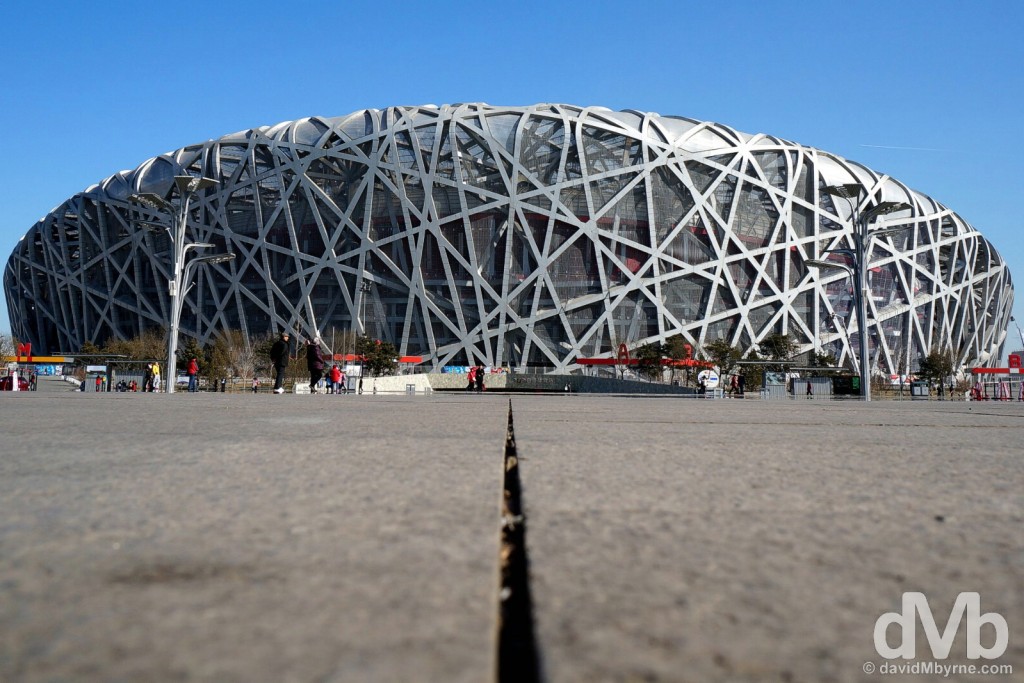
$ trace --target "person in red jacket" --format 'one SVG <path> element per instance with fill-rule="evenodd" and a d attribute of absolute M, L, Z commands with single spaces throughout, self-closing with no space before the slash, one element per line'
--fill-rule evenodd
<path fill-rule="evenodd" d="M 338 365 L 334 364 L 331 369 L 330 374 L 330 379 L 332 387 L 331 393 L 341 393 L 341 383 L 342 373 Z"/>
<path fill-rule="evenodd" d="M 196 357 L 192 357 L 189 362 L 187 371 L 188 379 L 188 391 L 194 394 L 197 390 L 197 386 L 198 366 Z"/>

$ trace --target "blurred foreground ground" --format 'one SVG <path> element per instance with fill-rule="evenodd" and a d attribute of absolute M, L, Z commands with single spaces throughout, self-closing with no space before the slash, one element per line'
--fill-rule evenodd
<path fill-rule="evenodd" d="M 1021 680 L 1024 675 L 1024 407 L 1017 403 L 700 401 L 673 397 L 480 395 L 385 396 L 149 395 L 74 393 L 46 382 L 46 390 L 0 399 L 0 681 L 486 681 L 495 678 L 503 451 L 510 399 L 520 462 L 534 618 L 543 677 L 551 681 L 779 681 L 942 680 L 939 676 L 868 676 L 866 664 L 883 665 L 872 640 L 876 619 L 899 609 L 904 591 L 923 591 L 942 631 L 959 592 L 980 592 L 981 612 L 999 612 L 1009 623 L 1009 649 L 997 660 L 965 660 L 965 627 L 961 624 L 946 664 L 1012 664 L 1012 676 L 956 676 L 948 680 Z M 927 638 L 917 624 L 917 658 L 931 661 Z M 892 626 L 888 643 L 897 647 L 901 634 Z"/>

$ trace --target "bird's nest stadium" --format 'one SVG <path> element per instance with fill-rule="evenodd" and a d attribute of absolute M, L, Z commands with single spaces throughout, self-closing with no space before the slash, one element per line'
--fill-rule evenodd
<path fill-rule="evenodd" d="M 953 350 L 959 365 L 994 363 L 1001 355 L 1014 293 L 1005 261 L 982 235 L 950 209 L 888 176 L 832 154 L 767 135 L 742 133 L 720 124 L 641 112 L 551 104 L 517 107 L 459 104 L 364 110 L 339 118 L 311 118 L 243 131 L 152 158 L 133 170 L 117 173 L 60 204 L 27 232 L 6 263 L 4 282 L 14 335 L 39 350 L 67 351 L 169 325 L 172 248 L 167 234 L 143 229 L 158 218 L 132 200 L 142 192 L 174 204 L 180 200 L 174 176 L 212 177 L 216 184 L 195 194 L 188 207 L 186 239 L 237 254 L 233 260 L 198 267 L 182 301 L 181 332 L 205 344 L 224 330 L 240 329 L 250 337 L 287 329 L 307 336 L 347 329 L 393 342 L 402 355 L 422 355 L 425 370 L 476 363 L 553 372 L 574 371 L 582 358 L 612 357 L 621 343 L 633 348 L 680 334 L 696 347 L 719 338 L 748 349 L 768 335 L 786 332 L 805 351 L 831 353 L 847 365 L 857 365 L 859 327 L 854 303 L 858 229 L 880 232 L 860 237 L 872 372 L 905 373 L 933 348 Z M 893 202 L 908 206 L 863 225 L 856 219 Z M 837 186 L 858 188 L 848 200 L 830 193 Z"/>

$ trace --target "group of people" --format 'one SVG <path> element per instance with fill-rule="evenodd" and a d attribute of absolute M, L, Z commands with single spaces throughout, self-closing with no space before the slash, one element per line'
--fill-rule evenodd
<path fill-rule="evenodd" d="M 330 369 L 325 372 L 326 362 L 321 349 L 322 341 L 318 338 L 309 338 L 306 342 L 306 351 L 307 367 L 310 377 L 309 385 L 311 393 L 316 394 L 320 380 L 326 376 L 325 393 L 330 394 L 348 394 L 348 377 L 337 364 L 333 364 Z"/>
<path fill-rule="evenodd" d="M 143 377 L 142 392 L 156 392 L 160 391 L 161 381 L 160 366 L 157 362 L 147 364 Z"/>
<path fill-rule="evenodd" d="M 310 392 L 314 394 L 319 393 L 317 388 L 321 380 L 324 379 L 327 362 L 321 349 L 322 343 L 320 339 L 311 337 L 305 340 L 307 368 L 310 377 L 309 382 Z M 284 379 L 289 360 L 290 333 L 283 332 L 271 348 L 270 356 L 274 370 L 274 394 L 284 394 Z M 349 390 L 347 374 L 335 363 L 326 372 L 326 383 L 325 394 L 347 394 Z M 254 393 L 258 392 L 259 381 L 254 376 L 252 388 Z"/>
<path fill-rule="evenodd" d="M 745 388 L 746 378 L 743 373 L 730 375 L 729 386 L 725 393 L 731 398 L 743 398 L 745 394 Z M 697 395 L 706 395 L 708 388 L 708 383 L 706 374 L 702 372 L 698 376 Z"/>
<path fill-rule="evenodd" d="M 468 374 L 468 378 L 467 391 L 473 391 L 482 392 L 484 389 L 485 368 L 480 365 L 470 367 Z"/>
<path fill-rule="evenodd" d="M 113 392 L 156 392 L 160 390 L 160 369 L 158 363 L 151 363 L 146 365 L 141 386 L 136 380 L 119 380 L 113 387 Z M 94 392 L 104 392 L 108 391 L 107 383 L 108 379 L 105 375 L 97 374 L 94 380 Z M 86 382 L 82 381 L 78 389 L 83 392 L 86 390 Z"/>

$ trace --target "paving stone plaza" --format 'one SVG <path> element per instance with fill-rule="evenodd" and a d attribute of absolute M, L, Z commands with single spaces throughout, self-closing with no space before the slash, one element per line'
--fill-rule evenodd
<path fill-rule="evenodd" d="M 673 397 L 435 393 L 429 396 L 153 395 L 76 393 L 47 380 L 39 392 L 0 395 L 0 681 L 489 681 L 499 679 L 500 603 L 521 598 L 501 588 L 503 496 L 510 405 L 523 506 L 526 556 L 538 681 L 719 681 L 1020 680 L 1024 673 L 1024 467 L 1021 444 L 1024 403 L 697 400 Z M 872 636 L 879 616 L 900 610 L 904 592 L 924 593 L 941 633 L 961 592 L 979 593 L 981 612 L 1004 616 L 1009 634 L 1007 650 L 997 659 L 967 660 L 968 629 L 961 624 L 944 665 L 1012 665 L 1013 674 L 883 676 L 879 668 L 892 662 L 877 653 Z M 915 661 L 935 660 L 919 622 Z M 891 626 L 886 643 L 897 648 L 901 633 Z M 991 648 L 995 635 L 986 625 L 981 644 Z"/>

